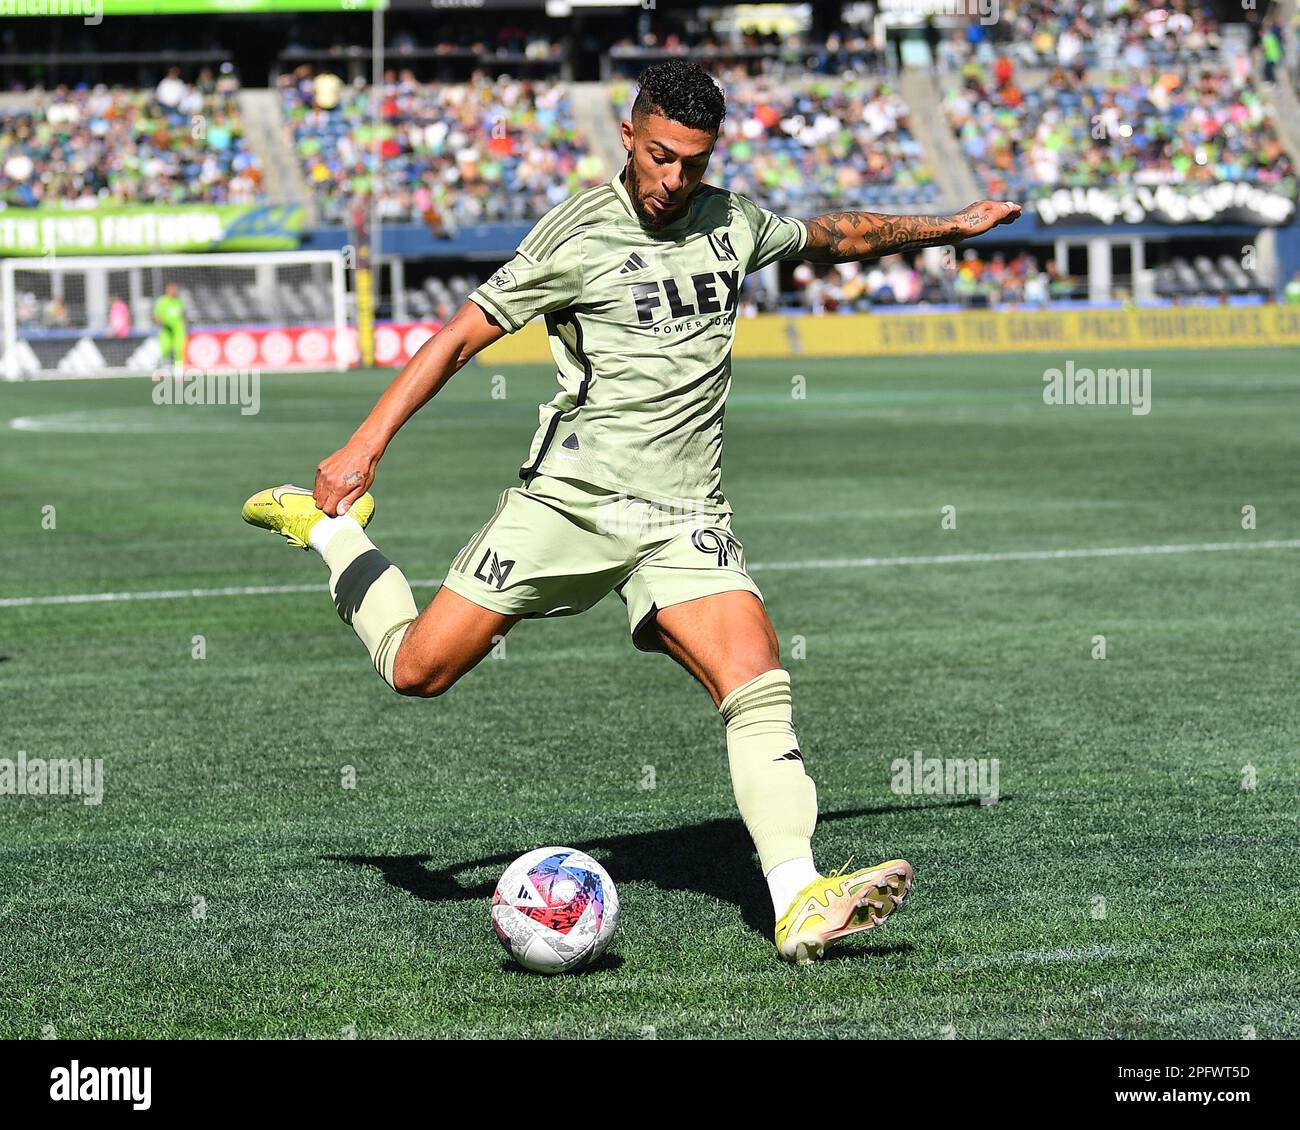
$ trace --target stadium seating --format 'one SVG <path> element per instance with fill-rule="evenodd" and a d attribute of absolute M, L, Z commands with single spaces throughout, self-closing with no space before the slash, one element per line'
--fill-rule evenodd
<path fill-rule="evenodd" d="M 1003 52 L 1021 65 L 1033 67 L 1120 67 L 1136 71 L 1148 66 L 1216 62 L 1222 40 L 1221 29 L 1209 0 L 1098 0 L 1086 7 L 1075 0 L 1001 0 L 996 21 L 987 25 L 974 21 L 952 32 L 939 49 L 947 66 L 954 68 L 973 60 L 988 62 Z"/>
<path fill-rule="evenodd" d="M 454 274 L 445 280 L 436 276 L 429 277 L 420 288 L 406 290 L 407 316 L 412 320 L 446 320 L 481 282 L 479 276 Z"/>
<path fill-rule="evenodd" d="M 817 311 L 859 311 L 881 306 L 922 304 L 982 307 L 1011 304 L 1038 307 L 1056 301 L 1082 296 L 1083 285 L 1060 274 L 1052 261 L 1045 264 L 1026 251 L 1007 256 L 1001 253 L 982 255 L 969 248 L 951 265 L 922 255 L 890 256 L 877 262 L 821 268 L 802 263 L 793 273 L 794 290 L 785 297 L 792 305 Z"/>
<path fill-rule="evenodd" d="M 1243 181 L 1296 194 L 1296 171 L 1278 135 L 1269 109 L 1251 85 L 1219 69 L 1184 74 L 1149 69 L 1139 73 L 1112 75 L 1102 83 L 1078 79 L 1059 67 L 1043 87 L 1021 89 L 1012 81 L 999 84 L 978 67 L 943 100 L 947 116 L 971 165 L 991 196 L 1037 195 L 1059 187 L 1170 185 L 1176 186 Z"/>
<path fill-rule="evenodd" d="M 540 81 L 477 78 L 464 84 L 421 84 L 406 71 L 385 85 L 382 96 L 380 211 L 385 220 L 422 220 L 447 233 L 466 223 L 532 220 L 577 190 L 605 179 L 605 169 L 576 128 L 569 98 L 562 84 Z M 368 86 L 359 82 L 348 86 L 306 66 L 280 79 L 282 109 L 293 146 L 308 182 L 314 187 L 323 221 L 345 223 L 352 200 L 370 190 L 374 162 Z"/>
<path fill-rule="evenodd" d="M 8 207 L 32 207 L 56 202 L 147 203 L 252 203 L 260 200 L 261 164 L 245 141 L 237 98 L 239 83 L 229 71 L 216 76 L 205 69 L 193 84 L 184 82 L 175 68 L 151 91 L 105 87 L 58 87 L 47 93 L 36 93 L 32 105 L 0 107 L 0 200 Z"/>
<path fill-rule="evenodd" d="M 1155 269 L 1155 292 L 1160 297 L 1174 300 L 1207 295 L 1227 296 L 1263 295 L 1269 292 L 1268 286 L 1251 270 L 1245 268 L 1230 256 L 1222 255 L 1212 259 L 1207 255 L 1196 255 L 1189 258 L 1178 256 Z"/>
<path fill-rule="evenodd" d="M 710 168 L 710 181 L 750 196 L 771 210 L 804 215 L 850 205 L 860 208 L 924 205 L 937 199 L 932 175 L 909 128 L 909 108 L 891 80 L 849 77 L 841 81 L 817 80 L 782 84 L 762 79 L 737 81 L 726 85 L 728 110 Z M 626 113 L 632 90 L 626 83 L 610 86 L 611 106 L 616 117 Z"/>

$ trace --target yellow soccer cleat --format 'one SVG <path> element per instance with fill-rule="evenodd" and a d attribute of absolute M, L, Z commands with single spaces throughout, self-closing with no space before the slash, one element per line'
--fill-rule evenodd
<path fill-rule="evenodd" d="M 280 533 L 292 547 L 309 549 L 309 534 L 312 527 L 327 515 L 316 507 L 312 491 L 289 484 L 260 491 L 246 501 L 241 509 L 244 522 Z M 355 500 L 347 512 L 364 528 L 373 516 L 375 505 L 374 497 L 368 491 Z"/>
<path fill-rule="evenodd" d="M 846 873 L 847 866 L 829 876 L 819 878 L 802 890 L 775 928 L 775 940 L 780 956 L 787 961 L 805 965 L 821 957 L 826 946 L 843 937 L 878 926 L 903 902 L 913 882 L 913 868 L 904 860 L 894 860 L 873 867 Z"/>

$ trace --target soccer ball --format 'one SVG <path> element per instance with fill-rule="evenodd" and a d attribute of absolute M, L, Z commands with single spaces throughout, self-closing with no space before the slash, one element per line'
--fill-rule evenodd
<path fill-rule="evenodd" d="M 527 970 L 545 974 L 573 972 L 593 962 L 604 952 L 615 930 L 619 909 L 617 890 L 605 869 L 587 854 L 567 847 L 546 847 L 526 853 L 509 866 L 500 879 L 493 897 L 491 911 L 496 933 L 511 956 Z"/>

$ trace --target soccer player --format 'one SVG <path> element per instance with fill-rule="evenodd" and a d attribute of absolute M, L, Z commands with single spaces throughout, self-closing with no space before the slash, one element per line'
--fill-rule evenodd
<path fill-rule="evenodd" d="M 835 939 L 878 925 L 903 901 L 913 878 L 904 860 L 822 876 L 812 860 L 817 797 L 792 722 L 791 682 L 760 592 L 748 573 L 720 481 L 723 411 L 731 381 L 731 355 L 740 286 L 745 275 L 782 258 L 836 264 L 957 241 L 1018 217 L 1015 203 L 983 201 L 951 216 L 895 216 L 845 210 L 802 221 L 774 214 L 738 194 L 702 183 L 725 110 L 725 95 L 706 70 L 676 59 L 649 68 L 642 76 L 630 119 L 620 124 L 627 165 L 612 181 L 578 193 L 543 216 L 516 251 L 402 370 L 349 441 L 318 465 L 313 491 L 288 485 L 259 492 L 245 503 L 243 517 L 323 556 L 336 608 L 364 643 L 380 676 L 401 695 L 440 696 L 476 665 L 519 619 L 580 614 L 613 590 L 625 601 L 635 647 L 669 654 L 704 686 L 722 715 L 733 790 L 771 891 L 779 956 L 802 963 L 817 957 Z M 398 430 L 476 353 L 543 314 L 561 389 L 547 407 L 520 472 L 522 485 L 504 490 L 494 513 L 456 556 L 442 587 L 421 613 L 402 574 L 363 532 L 375 509 L 370 489 L 380 459 Z"/>
<path fill-rule="evenodd" d="M 178 375 L 184 366 L 187 335 L 184 302 L 179 293 L 179 285 L 173 281 L 166 284 L 165 292 L 156 300 L 153 311 L 153 321 L 159 328 L 159 342 L 162 362 L 166 362 L 171 357 L 174 370 Z"/>

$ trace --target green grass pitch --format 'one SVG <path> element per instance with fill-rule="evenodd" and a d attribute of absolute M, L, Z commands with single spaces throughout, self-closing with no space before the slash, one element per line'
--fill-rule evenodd
<path fill-rule="evenodd" d="M 0 1037 L 131 1037 L 1187 1037 L 1298 1036 L 1298 550 L 1286 548 L 870 566 L 859 559 L 1151 546 L 1255 545 L 1300 538 L 1296 442 L 1300 371 L 1295 351 L 1242 349 L 1074 359 L 1151 367 L 1153 411 L 1043 404 L 1042 372 L 1065 358 L 1040 355 L 738 363 L 727 421 L 726 486 L 794 678 L 796 725 L 820 794 L 819 865 L 908 857 L 918 882 L 900 914 L 807 970 L 775 961 L 768 900 L 730 794 L 721 724 L 707 695 L 667 658 L 634 652 L 617 597 L 578 618 L 520 625 L 504 648 L 439 701 L 400 700 L 376 678 L 361 647 L 317 591 L 52 605 L 18 597 L 324 582 L 320 562 L 239 521 L 240 502 L 256 488 L 309 476 L 360 420 L 388 374 L 267 377 L 260 411 L 153 405 L 144 380 L 32 383 L 1 386 L 0 756 L 103 758 L 105 794 L 97 807 L 73 797 L 0 796 Z M 411 423 L 381 465 L 373 538 L 413 578 L 436 579 L 512 479 L 554 377 L 541 367 L 494 370 L 473 365 Z M 488 896 L 513 856 L 551 842 L 591 849 L 621 886 L 622 922 L 607 959 L 580 976 L 542 979 L 511 968 L 490 927 Z M 891 792 L 891 761 L 923 755 L 999 759 L 1001 803 Z"/>

